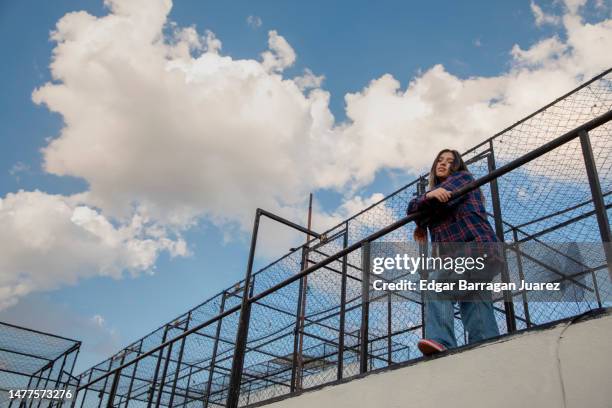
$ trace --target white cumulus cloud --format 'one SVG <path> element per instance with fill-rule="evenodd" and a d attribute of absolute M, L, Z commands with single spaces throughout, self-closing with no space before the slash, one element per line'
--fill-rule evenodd
<path fill-rule="evenodd" d="M 120 278 L 126 270 L 133 275 L 152 270 L 158 255 L 161 251 L 167 251 L 173 256 L 186 255 L 186 244 L 181 238 L 171 239 L 165 236 L 152 236 L 147 233 L 147 224 L 140 215 L 135 215 L 129 224 L 116 228 L 103 216 L 94 209 L 80 205 L 76 198 L 57 195 L 50 195 L 39 191 L 29 192 L 20 191 L 16 193 L 10 193 L 0 200 L 0 240 L 3 244 L 0 260 L 0 309 L 13 305 L 21 297 L 35 291 L 51 290 L 66 285 L 74 285 L 80 278 L 96 276 Z"/>
<path fill-rule="evenodd" d="M 324 75 L 316 76 L 310 69 L 306 68 L 303 75 L 293 78 L 293 80 L 301 91 L 304 91 L 308 89 L 316 88 L 320 88 L 325 78 Z"/>
<path fill-rule="evenodd" d="M 531 1 L 530 4 L 531 10 L 534 16 L 536 25 L 541 26 L 547 24 L 556 25 L 560 24 L 561 20 L 559 16 L 551 15 L 544 13 L 540 6 L 535 3 L 536 2 Z"/>
<path fill-rule="evenodd" d="M 293 65 L 296 59 L 296 55 L 295 52 L 288 42 L 274 30 L 269 32 L 269 38 L 268 42 L 269 50 L 261 54 L 263 59 L 262 64 L 266 71 L 273 71 L 280 72 Z"/>

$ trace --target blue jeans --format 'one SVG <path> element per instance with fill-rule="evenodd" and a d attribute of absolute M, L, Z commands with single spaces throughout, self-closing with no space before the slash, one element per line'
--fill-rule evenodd
<path fill-rule="evenodd" d="M 493 304 L 491 300 L 491 292 L 476 292 L 469 301 L 458 301 L 460 310 L 461 318 L 464 328 L 468 334 L 468 344 L 500 335 L 496 320 L 494 315 Z M 448 348 L 452 348 L 457 347 L 454 325 L 454 305 L 457 301 L 436 299 L 436 292 L 427 292 L 425 303 L 425 338 L 434 340 Z"/>

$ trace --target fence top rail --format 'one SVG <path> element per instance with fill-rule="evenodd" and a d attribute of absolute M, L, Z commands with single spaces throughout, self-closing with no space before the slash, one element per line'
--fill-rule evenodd
<path fill-rule="evenodd" d="M 54 334 L 41 331 L 12 324 L 5 322 L 0 322 L 0 325 L 8 326 L 16 329 L 34 333 L 41 335 L 60 339 L 68 341 L 73 343 L 80 344 L 81 344 L 81 341 L 80 341 L 65 337 Z"/>
<path fill-rule="evenodd" d="M 551 151 L 578 137 L 581 133 L 590 131 L 612 120 L 612 109 L 604 114 L 589 121 L 545 144 L 481 177 L 456 191 L 452 194 L 452 198 L 456 198 L 466 194 Z M 359 248 L 365 243 L 371 242 L 425 215 L 425 212 L 417 212 L 406 216 L 339 251 L 334 254 L 275 285 L 247 299 L 248 303 L 253 303 L 274 292 L 298 280 L 354 251 Z M 240 310 L 242 306 L 239 304 L 196 326 L 164 342 L 129 361 L 118 366 L 104 374 L 78 387 L 77 391 L 84 389 L 143 359 L 188 336 L 215 322 L 224 318 Z"/>

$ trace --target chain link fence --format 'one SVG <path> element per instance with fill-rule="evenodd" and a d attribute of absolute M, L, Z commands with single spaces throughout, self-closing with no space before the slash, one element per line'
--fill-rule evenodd
<path fill-rule="evenodd" d="M 363 251 L 360 246 L 338 257 L 338 253 L 406 217 L 407 202 L 426 190 L 426 174 L 394 193 L 252 275 L 245 291 L 245 280 L 224 291 L 81 374 L 77 406 L 169 406 L 178 407 L 247 406 L 421 357 L 415 343 L 423 336 L 423 305 L 420 294 L 383 293 L 377 300 L 368 298 L 364 289 Z M 500 332 L 506 334 L 611 305 L 612 289 L 606 258 L 600 254 L 584 254 L 554 245 L 560 242 L 601 242 L 611 225 L 602 225 L 602 211 L 612 217 L 612 127 L 607 116 L 585 134 L 568 141 L 482 186 L 490 222 L 509 245 L 507 252 L 507 275 L 512 279 L 528 277 L 564 283 L 563 298 L 556 302 L 533 302 L 521 291 L 495 296 L 495 312 Z M 476 180 L 541 149 L 544 145 L 612 111 L 612 75 L 609 70 L 463 154 Z M 411 239 L 415 223 L 405 223 L 380 237 L 374 242 L 404 242 Z M 460 345 L 466 344 L 466 334 L 457 316 L 456 333 Z M 297 279 L 297 274 L 316 265 L 314 269 Z M 245 332 L 245 346 L 235 346 Z M 242 302 L 246 292 L 250 301 Z M 233 361 L 237 355 L 245 361 Z"/>

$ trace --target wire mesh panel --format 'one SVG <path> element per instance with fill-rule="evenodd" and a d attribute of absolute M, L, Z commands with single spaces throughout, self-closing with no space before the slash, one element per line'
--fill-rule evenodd
<path fill-rule="evenodd" d="M 428 188 L 426 173 L 399 190 L 253 274 L 246 288 L 243 280 L 81 375 L 80 406 L 147 406 L 225 406 L 236 394 L 239 407 L 253 404 L 422 357 L 415 344 L 423 337 L 423 297 L 419 290 L 409 295 L 383 291 L 374 296 L 368 291 L 369 271 L 361 244 L 370 234 L 386 231 L 370 243 L 397 243 L 411 241 L 415 226 L 411 222 L 390 230 L 386 227 L 405 218 L 408 202 Z M 562 247 L 567 242 L 600 243 L 610 226 L 602 224 L 602 211 L 609 215 L 612 210 L 612 124 L 603 122 L 583 134 L 573 130 L 612 111 L 612 78 L 609 70 L 579 88 L 465 153 L 463 157 L 476 180 L 537 152 L 539 156 L 481 186 L 490 223 L 507 244 L 505 271 L 494 279 L 560 282 L 564 287 L 558 300 L 542 302 L 517 289 L 494 295 L 495 318 L 502 334 L 575 315 L 596 308 L 610 306 L 612 288 L 605 254 L 588 246 Z M 468 337 L 460 321 L 459 308 L 455 307 L 455 333 L 459 345 L 465 345 Z M 573 139 L 544 151 L 542 147 L 571 131 Z M 206 323 L 221 313 L 222 318 Z"/>

